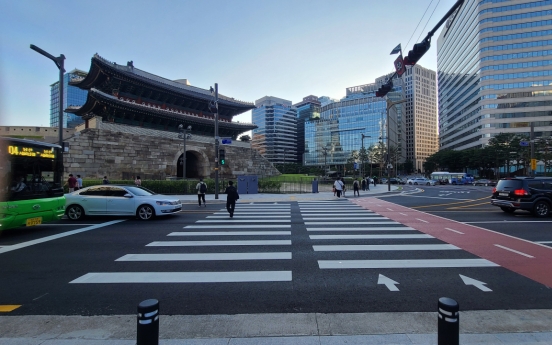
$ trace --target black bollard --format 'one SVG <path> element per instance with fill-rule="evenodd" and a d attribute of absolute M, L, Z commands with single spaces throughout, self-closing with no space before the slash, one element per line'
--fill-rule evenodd
<path fill-rule="evenodd" d="M 154 299 L 143 300 L 138 306 L 137 323 L 137 345 L 159 345 L 159 300 Z"/>
<path fill-rule="evenodd" d="M 451 298 L 443 297 L 438 300 L 438 345 L 459 345 L 459 306 L 457 302 Z"/>

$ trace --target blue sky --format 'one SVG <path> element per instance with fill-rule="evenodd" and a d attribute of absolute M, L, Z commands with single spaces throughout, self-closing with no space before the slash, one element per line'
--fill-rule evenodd
<path fill-rule="evenodd" d="M 32 43 L 55 56 L 64 54 L 66 71 L 76 68 L 88 71 L 94 52 L 121 65 L 132 59 L 135 67 L 169 79 L 187 79 L 195 86 L 207 89 L 216 82 L 221 94 L 250 102 L 267 95 L 286 99 L 296 103 L 309 95 L 343 98 L 347 87 L 370 83 L 377 77 L 392 71 L 394 57 L 388 54 L 400 42 L 405 52 L 431 29 L 456 1 L 452 0 L 373 0 L 356 1 L 258 0 L 192 0 L 124 1 L 0 0 L 0 113 L 2 125 L 23 126 L 49 126 L 49 85 L 58 80 L 58 71 L 53 62 L 30 49 Z M 436 69 L 436 46 L 439 30 L 433 37 L 431 50 L 418 62 L 425 67 Z M 251 122 L 249 112 L 234 119 Z M 429 4 L 430 6 L 418 29 L 414 31 Z M 422 31 L 433 11 L 427 27 Z"/>

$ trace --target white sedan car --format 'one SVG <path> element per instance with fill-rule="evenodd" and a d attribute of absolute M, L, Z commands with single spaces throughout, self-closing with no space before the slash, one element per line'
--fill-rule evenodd
<path fill-rule="evenodd" d="M 66 202 L 66 214 L 69 219 L 74 220 L 79 220 L 86 216 L 102 215 L 125 216 L 135 216 L 142 220 L 148 220 L 156 216 L 168 215 L 182 210 L 182 206 L 181 201 L 177 198 L 154 193 L 146 188 L 136 186 L 120 185 L 99 185 L 81 189 L 71 193 L 65 194 Z"/>
<path fill-rule="evenodd" d="M 407 184 L 412 185 L 431 185 L 431 181 L 425 178 L 412 178 L 407 181 Z"/>

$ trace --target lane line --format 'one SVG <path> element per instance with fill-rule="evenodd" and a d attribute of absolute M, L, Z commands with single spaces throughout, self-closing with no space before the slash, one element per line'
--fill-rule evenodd
<path fill-rule="evenodd" d="M 534 241 L 537 243 L 545 244 L 549 244 L 552 243 L 552 241 Z"/>
<path fill-rule="evenodd" d="M 260 213 L 257 211 L 253 212 L 241 211 L 237 211 L 237 209 L 234 213 L 234 215 L 256 215 Z M 229 214 L 226 210 L 223 212 L 210 212 L 211 214 L 216 215 L 225 215 L 227 218 Z M 272 215 L 290 215 L 291 212 L 289 211 L 285 212 L 271 212 Z M 269 212 L 268 210 L 265 212 Z"/>
<path fill-rule="evenodd" d="M 167 235 L 168 236 L 243 236 L 243 235 L 247 236 L 254 235 L 252 236 L 261 235 L 291 235 L 291 231 L 233 231 L 235 232 L 227 231 L 217 231 L 215 232 L 174 232 Z"/>
<path fill-rule="evenodd" d="M 463 267 L 499 267 L 499 265 L 484 259 L 424 259 L 420 260 L 339 260 L 319 260 L 318 263 L 320 269 L 340 269 L 373 268 L 440 268 Z"/>
<path fill-rule="evenodd" d="M 459 250 L 461 249 L 453 245 L 447 244 L 421 244 L 417 245 L 313 245 L 314 251 L 389 251 L 407 251 L 430 250 Z"/>
<path fill-rule="evenodd" d="M 0 248 L 0 254 L 20 249 L 30 246 L 50 241 L 65 237 L 84 232 L 104 227 L 108 226 L 125 221 L 125 219 L 121 220 L 117 220 L 111 221 L 104 223 L 98 224 L 84 228 L 70 231 L 33 240 L 17 244 L 12 245 L 8 247 Z"/>
<path fill-rule="evenodd" d="M 422 219 L 416 218 L 416 220 L 426 223 L 430 223 L 427 221 Z"/>
<path fill-rule="evenodd" d="M 513 221 L 505 220 L 500 222 L 494 221 L 482 221 L 466 222 L 462 222 L 460 223 L 469 224 L 490 223 L 496 224 L 503 223 L 552 223 L 552 221 L 539 221 L 531 220 Z"/>
<path fill-rule="evenodd" d="M 241 246 L 264 245 L 291 245 L 291 240 L 249 240 L 247 241 L 155 241 L 148 244 L 145 246 L 152 247 L 160 247 L 199 246 Z"/>
<path fill-rule="evenodd" d="M 359 210 L 361 214 L 369 213 L 374 213 L 373 211 L 364 209 L 355 209 L 353 210 L 340 210 L 340 214 L 345 213 L 359 213 Z M 322 213 L 327 214 L 327 211 L 332 211 L 330 210 L 323 211 L 321 210 L 301 210 L 301 213 L 308 214 L 313 214 Z"/>
<path fill-rule="evenodd" d="M 363 222 L 304 222 L 305 225 L 366 225 L 370 224 L 374 225 L 395 224 L 401 224 L 401 223 L 394 221 L 382 221 L 376 222 L 367 221 Z"/>
<path fill-rule="evenodd" d="M 236 282 L 261 282 L 292 281 L 292 271 L 250 271 L 248 272 L 127 272 L 105 273 L 88 273 L 70 282 L 72 284 L 95 283 L 213 283 Z"/>
<path fill-rule="evenodd" d="M 457 230 L 456 230 L 449 228 L 445 228 L 445 230 L 448 230 L 456 233 L 461 234 L 463 235 L 464 233 Z"/>
<path fill-rule="evenodd" d="M 317 228 L 315 227 L 311 228 L 307 227 L 307 231 L 418 231 L 413 228 L 404 226 L 402 227 L 346 227 L 342 228 L 336 227 L 325 227 Z"/>
<path fill-rule="evenodd" d="M 268 253 L 207 253 L 185 254 L 178 253 L 152 254 L 128 254 L 115 260 L 116 261 L 208 261 L 231 260 L 271 260 L 292 259 L 292 253 L 286 252 L 272 252 Z"/>
<path fill-rule="evenodd" d="M 494 244 L 494 246 L 510 251 L 529 258 L 533 258 L 535 257 L 528 254 L 512 249 L 498 244 Z"/>
<path fill-rule="evenodd" d="M 388 234 L 383 234 L 379 235 L 309 235 L 310 240 L 331 239 L 418 239 L 422 238 L 426 239 L 430 238 L 434 238 L 433 236 L 425 234 L 404 234 L 400 235 Z"/>
<path fill-rule="evenodd" d="M 264 224 L 260 226 L 258 225 L 224 225 L 225 230 L 226 229 L 244 229 L 248 228 L 252 229 L 256 229 L 263 228 L 261 229 L 272 228 L 277 228 L 286 229 L 291 228 L 291 225 L 269 225 L 271 224 L 265 225 Z M 184 229 L 213 229 L 213 225 L 189 225 L 184 227 Z"/>
<path fill-rule="evenodd" d="M 392 209 L 388 208 L 387 209 L 387 210 L 392 211 L 394 211 Z"/>
<path fill-rule="evenodd" d="M 403 213 L 398 213 L 404 216 L 409 216 L 407 214 Z"/>

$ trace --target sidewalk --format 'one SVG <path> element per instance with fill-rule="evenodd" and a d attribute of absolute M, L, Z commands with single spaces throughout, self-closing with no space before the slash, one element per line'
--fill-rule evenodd
<path fill-rule="evenodd" d="M 426 345 L 437 344 L 437 312 L 358 313 L 350 314 L 323 314 L 317 313 L 273 314 L 211 315 L 163 315 L 163 301 L 160 301 L 160 345 L 167 345 L 362 345 L 383 345 L 387 344 L 404 345 L 422 344 Z M 0 345 L 136 345 L 136 315 L 88 316 L 51 316 L 47 315 L 13 316 L 0 314 Z M 533 345 L 552 345 L 552 310 L 511 310 L 465 311 L 460 310 L 460 345 L 487 345 L 510 344 Z M 333 192 L 298 194 L 241 194 L 238 203 L 343 200 L 333 196 Z M 361 198 L 388 194 L 388 185 L 378 185 L 369 191 L 361 192 Z M 218 200 L 211 194 L 206 194 L 207 203 L 226 203 L 226 194 L 220 194 Z M 197 204 L 197 195 L 180 195 L 180 199 L 186 204 Z M 400 192 L 399 186 L 391 185 L 391 193 Z M 350 191 L 345 199 L 355 199 Z"/>

